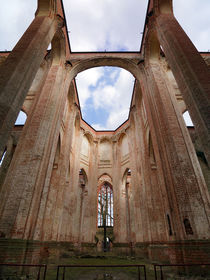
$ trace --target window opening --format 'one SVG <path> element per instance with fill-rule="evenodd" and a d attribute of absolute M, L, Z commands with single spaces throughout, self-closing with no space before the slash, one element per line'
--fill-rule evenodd
<path fill-rule="evenodd" d="M 187 219 L 184 219 L 184 221 L 185 231 L 187 235 L 193 235 L 193 232 L 189 219 L 185 218 Z"/>
<path fill-rule="evenodd" d="M 63 0 L 69 34 L 71 49 L 73 52 L 102 51 L 139 51 L 142 38 L 148 1 L 149 0 L 133 0 L 132 3 L 128 0 L 122 1 L 112 1 L 104 0 L 106 1 L 80 0 L 75 1 L 73 0 Z M 94 7 L 94 9 L 90 9 L 90 7 Z"/>
<path fill-rule="evenodd" d="M 3 162 L 6 155 L 7 149 L 5 147 L 5 149 L 0 160 L 0 166 L 1 166 Z"/>
<path fill-rule="evenodd" d="M 155 167 L 156 165 L 156 161 L 154 151 L 153 145 L 151 137 L 151 135 L 149 132 L 149 155 L 151 167 Z"/>
<path fill-rule="evenodd" d="M 125 189 L 126 198 L 125 196 L 126 202 L 126 221 L 127 235 L 127 239 L 131 246 L 132 242 L 131 237 L 131 225 L 130 208 L 130 200 L 131 184 L 131 171 L 129 168 L 126 173 L 126 179 L 125 177 L 126 182 Z"/>
<path fill-rule="evenodd" d="M 20 111 L 15 123 L 15 125 L 24 125 L 26 121 L 27 117 L 27 115 L 22 111 Z"/>
<path fill-rule="evenodd" d="M 79 192 L 78 202 L 80 206 L 79 214 L 79 232 L 78 241 L 80 244 L 81 240 L 84 240 L 83 230 L 84 218 L 84 205 L 85 197 L 87 196 L 88 192 L 86 188 L 87 184 L 87 177 L 85 172 L 84 169 L 80 169 L 79 172 L 79 180 L 78 185 L 80 189 Z"/>
<path fill-rule="evenodd" d="M 85 181 L 86 181 L 85 175 L 83 169 L 80 169 L 79 174 L 79 182 L 81 187 L 85 187 L 86 183 Z"/>
<path fill-rule="evenodd" d="M 190 116 L 189 112 L 187 110 L 184 114 L 183 112 L 183 116 L 186 126 L 189 127 L 194 127 L 194 125 Z"/>
<path fill-rule="evenodd" d="M 78 92 L 79 100 L 81 108 L 82 118 L 96 130 L 113 130 L 117 129 L 120 125 L 128 119 L 129 113 L 132 94 L 133 93 L 134 83 L 135 80 L 133 75 L 126 70 L 118 67 L 105 66 L 107 67 L 97 67 L 93 68 L 83 71 L 77 75 L 76 80 L 76 84 Z"/>
<path fill-rule="evenodd" d="M 98 198 L 98 227 L 113 227 L 113 192 L 111 187 L 109 184 L 105 183 L 106 184 L 103 184 L 99 191 Z"/>
<path fill-rule="evenodd" d="M 109 227 L 113 227 L 113 192 L 111 186 L 107 183 L 105 182 L 101 187 L 99 190 L 98 199 L 98 227 L 102 227 L 103 229 L 104 234 L 103 243 L 103 249 L 105 253 L 108 249 L 109 251 L 109 243 L 107 240 L 107 228 Z"/>
<path fill-rule="evenodd" d="M 171 224 L 170 217 L 167 213 L 167 218 L 169 231 L 169 236 L 173 235 L 172 234 L 172 229 Z"/>

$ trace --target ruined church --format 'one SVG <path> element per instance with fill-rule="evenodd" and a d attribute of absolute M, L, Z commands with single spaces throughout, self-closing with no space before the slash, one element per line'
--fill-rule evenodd
<path fill-rule="evenodd" d="M 34 19 L 12 51 L 0 53 L 0 251 L 9 244 L 28 242 L 28 251 L 47 246 L 49 251 L 65 245 L 83 252 L 110 250 L 115 254 L 132 251 L 138 254 L 146 254 L 152 259 L 188 261 L 205 260 L 209 253 L 210 219 L 209 189 L 210 185 L 210 53 L 199 53 L 173 15 L 172 0 L 149 0 L 141 50 L 134 52 L 71 52 L 62 0 L 38 0 L 37 10 Z M 100 66 L 116 66 L 127 70 L 134 76 L 135 81 L 128 119 L 114 131 L 97 131 L 83 120 L 75 80 L 76 75 L 85 70 Z M 21 109 L 28 116 L 24 126 L 13 125 Z M 195 127 L 187 128 L 182 116 L 185 111 L 189 111 Z M 53 48 L 47 50 L 50 42 Z M 8 247 L 7 255 L 12 255 Z"/>

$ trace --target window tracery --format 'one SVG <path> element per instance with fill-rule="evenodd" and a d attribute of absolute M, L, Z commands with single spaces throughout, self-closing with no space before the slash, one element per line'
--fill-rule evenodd
<path fill-rule="evenodd" d="M 105 227 L 103 226 L 109 227 L 113 227 L 113 192 L 112 188 L 109 184 L 105 182 L 100 188 L 99 190 L 98 197 L 98 227 Z"/>

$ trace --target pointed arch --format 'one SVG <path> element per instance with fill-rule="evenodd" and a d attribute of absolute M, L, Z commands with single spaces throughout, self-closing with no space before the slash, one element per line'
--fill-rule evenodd
<path fill-rule="evenodd" d="M 113 212 L 113 190 L 112 186 L 109 182 L 105 181 L 99 186 L 98 191 L 98 199 L 97 214 L 98 212 L 97 219 L 97 223 L 98 227 L 113 227 L 114 223 L 113 222 L 114 217 Z"/>
<path fill-rule="evenodd" d="M 83 187 L 87 186 L 88 180 L 88 178 L 86 173 L 84 169 L 85 168 L 81 168 L 79 171 L 79 184 L 82 188 Z"/>
<path fill-rule="evenodd" d="M 80 155 L 81 153 L 81 158 L 83 158 L 83 160 L 88 161 L 89 161 L 90 147 L 90 143 L 88 137 L 85 135 L 83 135 L 82 139 L 81 148 Z"/>
<path fill-rule="evenodd" d="M 102 173 L 98 178 L 98 188 L 104 183 L 102 182 L 107 182 L 111 185 L 113 185 L 112 182 L 112 177 L 107 173 Z"/>
<path fill-rule="evenodd" d="M 106 138 L 102 138 L 104 139 L 100 141 L 99 146 L 99 154 L 100 162 L 104 162 L 104 161 L 108 162 L 109 161 L 110 163 L 112 156 L 112 152 L 110 140 Z"/>
<path fill-rule="evenodd" d="M 57 146 L 54 159 L 53 168 L 58 168 L 59 159 L 61 150 L 61 138 L 59 133 L 57 144 Z"/>
<path fill-rule="evenodd" d="M 52 59 L 53 59 L 52 63 L 55 65 L 56 64 L 64 63 L 65 62 L 66 52 L 66 47 L 65 36 L 62 30 L 63 29 L 58 29 L 53 38 L 51 43 L 52 45 L 51 54 L 52 52 Z"/>
<path fill-rule="evenodd" d="M 94 139 L 92 134 L 88 131 L 85 131 L 84 136 L 86 136 L 90 144 L 93 143 L 93 139 Z"/>
<path fill-rule="evenodd" d="M 121 158 L 122 160 L 129 155 L 129 151 L 128 138 L 126 134 L 123 134 L 121 140 Z"/>
<path fill-rule="evenodd" d="M 148 138 L 148 153 L 149 155 L 150 163 L 152 166 L 157 164 L 156 163 L 156 162 L 154 150 L 151 136 L 151 134 L 149 131 Z"/>
<path fill-rule="evenodd" d="M 149 62 L 155 62 L 159 61 L 160 55 L 160 44 L 158 38 L 157 33 L 153 26 L 150 26 L 149 32 L 148 30 L 146 37 L 145 50 L 145 55 Z"/>

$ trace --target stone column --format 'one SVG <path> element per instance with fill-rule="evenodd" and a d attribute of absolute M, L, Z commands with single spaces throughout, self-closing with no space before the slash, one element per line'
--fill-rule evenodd
<path fill-rule="evenodd" d="M 208 198 L 201 196 L 201 190 L 203 187 L 199 183 L 193 168 L 193 164 L 187 150 L 185 140 L 183 136 L 173 103 L 172 103 L 169 90 L 163 78 L 163 73 L 158 61 L 148 63 L 146 69 L 141 65 L 142 82 L 143 82 L 142 90 L 148 114 L 153 118 L 148 120 L 152 123 L 151 127 L 154 127 L 164 173 L 163 173 L 166 186 L 169 197 L 172 214 L 173 223 L 175 226 L 176 239 L 184 239 L 207 238 L 209 225 L 208 212 L 209 214 Z M 185 218 L 189 220 L 193 229 L 193 235 L 187 235 L 185 230 L 184 223 Z"/>
<path fill-rule="evenodd" d="M 71 209 L 69 213 L 70 213 L 72 223 L 71 227 L 72 239 L 76 246 L 77 244 L 78 246 L 78 240 L 79 220 L 80 222 L 79 215 L 79 211 L 76 210 L 79 208 L 80 199 L 78 195 L 81 191 L 78 183 L 79 181 L 80 160 L 81 155 L 80 150 L 81 152 L 81 148 L 83 133 L 83 131 L 79 125 L 78 132 L 76 129 L 74 148 L 74 160 L 72 161 L 73 167 L 72 177 L 71 192 L 70 209 Z"/>
<path fill-rule="evenodd" d="M 58 17 L 53 17 L 53 18 L 42 16 L 37 16 L 33 21 L 22 37 L 12 51 L 5 61 L 0 67 L 0 155 L 2 150 L 4 150 L 6 144 L 12 128 L 34 78 L 39 67 L 43 59 L 46 54 L 47 48 L 51 41 L 57 29 L 63 25 L 63 21 Z"/>
<path fill-rule="evenodd" d="M 79 112 L 77 107 L 75 107 L 75 113 L 76 117 L 73 120 L 73 137 L 69 155 L 70 159 L 70 175 L 71 177 L 69 181 L 66 185 L 65 189 L 63 193 L 63 201 L 59 202 L 63 204 L 60 219 L 58 231 L 58 241 L 65 241 L 65 240 L 76 243 L 78 242 L 77 233 L 78 226 L 79 220 L 77 216 L 77 194 L 80 190 L 78 188 L 79 175 L 80 165 L 80 155 L 82 135 L 80 124 Z"/>
<path fill-rule="evenodd" d="M 131 110 L 131 114 L 130 123 L 131 123 L 129 131 L 129 147 L 131 162 L 130 161 L 131 175 L 131 196 L 130 201 L 131 223 L 131 237 L 133 242 L 144 242 L 150 240 L 150 235 L 148 219 L 148 212 L 147 199 L 148 201 L 147 192 L 148 186 L 145 186 L 144 181 L 143 183 L 142 164 L 143 159 L 142 157 L 141 144 L 138 140 L 139 133 L 142 133 L 141 126 L 140 128 L 135 120 L 137 111 L 134 105 Z"/>
<path fill-rule="evenodd" d="M 3 193 L 7 190 L 3 190 L 3 192 L 1 186 L 2 186 L 8 170 L 10 164 L 15 150 L 16 144 L 17 144 L 16 141 L 15 137 L 12 135 L 11 135 L 8 140 L 6 147 L 6 150 L 4 152 L 4 157 L 1 163 L 0 168 L 0 192 Z"/>
<path fill-rule="evenodd" d="M 184 99 L 193 121 L 197 134 L 201 141 L 207 161 L 210 165 L 210 70 L 197 50 L 172 14 L 161 14 L 156 17 L 156 28 L 160 45 L 162 46 L 167 59 L 172 70 Z"/>
<path fill-rule="evenodd" d="M 26 114 L 27 116 L 30 115 L 31 110 L 33 106 L 34 100 L 36 99 L 36 95 L 40 93 L 45 82 L 47 75 L 52 63 L 51 56 L 47 56 L 43 61 L 40 66 L 38 71 L 37 72 L 30 88 L 25 99 L 23 104 L 22 109 Z"/>
<path fill-rule="evenodd" d="M 125 187 L 122 183 L 121 160 L 121 150 L 119 144 L 119 142 L 113 141 L 113 165 L 112 169 L 113 169 L 112 173 L 113 187 L 113 206 L 114 222 L 114 226 L 113 230 L 114 230 L 115 243 L 125 243 L 127 242 L 126 221 L 126 206 L 125 201 L 126 203 L 125 191 Z"/>
<path fill-rule="evenodd" d="M 52 204 L 52 213 L 53 219 L 52 226 L 51 239 L 59 241 L 62 240 L 71 241 L 70 238 L 71 233 L 66 231 L 67 226 L 68 225 L 64 226 L 66 223 L 69 224 L 68 217 L 69 219 L 69 214 L 66 210 L 68 206 L 68 200 L 67 198 L 71 192 L 70 175 L 70 160 L 73 138 L 73 133 L 75 117 L 76 113 L 76 109 L 73 104 L 69 109 L 67 114 L 68 114 L 65 125 L 65 129 L 64 131 L 61 149 L 61 157 L 59 167 L 59 177 L 58 184 L 56 187 L 56 191 L 57 193 L 54 207 Z"/>
<path fill-rule="evenodd" d="M 165 189 L 164 181 L 161 170 L 161 166 L 159 158 L 158 148 L 155 140 L 153 144 L 155 157 L 151 162 L 151 156 L 149 150 L 149 138 L 150 130 L 153 130 L 153 126 L 149 127 L 148 122 L 148 115 L 145 114 L 145 109 L 143 100 L 141 100 L 142 94 L 138 84 L 137 84 L 135 92 L 135 100 L 136 111 L 134 115 L 135 119 L 136 129 L 136 140 L 138 144 L 137 146 L 136 155 L 142 160 L 137 160 L 137 170 L 141 170 L 142 183 L 144 191 L 141 190 L 141 197 L 144 193 L 143 201 L 147 201 L 147 208 L 146 212 L 149 225 L 148 229 L 150 233 L 145 235 L 146 239 L 144 239 L 145 242 L 148 241 L 154 242 L 159 241 L 164 241 L 168 240 L 166 214 L 169 208 L 168 205 L 167 193 Z M 140 205 L 140 209 L 145 206 L 144 205 Z M 141 102 L 137 102 L 140 98 Z M 145 217 L 142 218 L 145 220 Z"/>
<path fill-rule="evenodd" d="M 63 66 L 56 65 L 52 65 L 49 71 L 44 85 L 33 106 L 32 112 L 29 117 L 23 131 L 17 147 L 5 181 L 3 186 L 8 189 L 7 194 L 2 205 L 0 230 L 5 233 L 7 237 L 24 238 L 33 238 L 38 212 L 43 208 L 43 204 L 46 198 L 48 184 L 46 184 L 50 178 L 57 142 L 61 119 L 63 112 L 64 101 L 67 94 L 64 81 L 66 77 L 66 73 Z"/>
<path fill-rule="evenodd" d="M 57 164 L 54 163 L 49 185 L 47 198 L 44 212 L 40 211 L 38 218 L 41 222 L 43 220 L 41 229 L 36 228 L 36 232 L 42 232 L 41 237 L 42 240 L 58 240 L 59 236 L 58 231 L 62 213 L 63 209 L 63 199 L 65 195 L 66 185 L 69 185 L 69 171 L 70 151 L 72 142 L 73 126 L 73 121 L 75 116 L 73 108 L 70 105 L 68 101 L 66 103 L 65 117 L 62 121 L 60 129 L 60 138 L 58 141 L 57 148 L 59 152 Z M 60 234 L 65 235 L 62 228 Z M 34 237 L 38 240 L 38 235 Z M 60 140 L 60 149 L 58 149 L 59 145 Z"/>
<path fill-rule="evenodd" d="M 98 172 L 98 141 L 95 139 L 91 141 L 90 146 L 89 160 L 88 177 L 88 183 L 86 191 L 86 195 L 84 200 L 83 211 L 82 228 L 81 235 L 82 233 L 82 237 L 81 242 L 93 243 L 95 242 L 95 238 L 97 227 L 97 215 L 98 217 L 97 208 L 97 201 L 98 203 L 97 194 Z"/>

